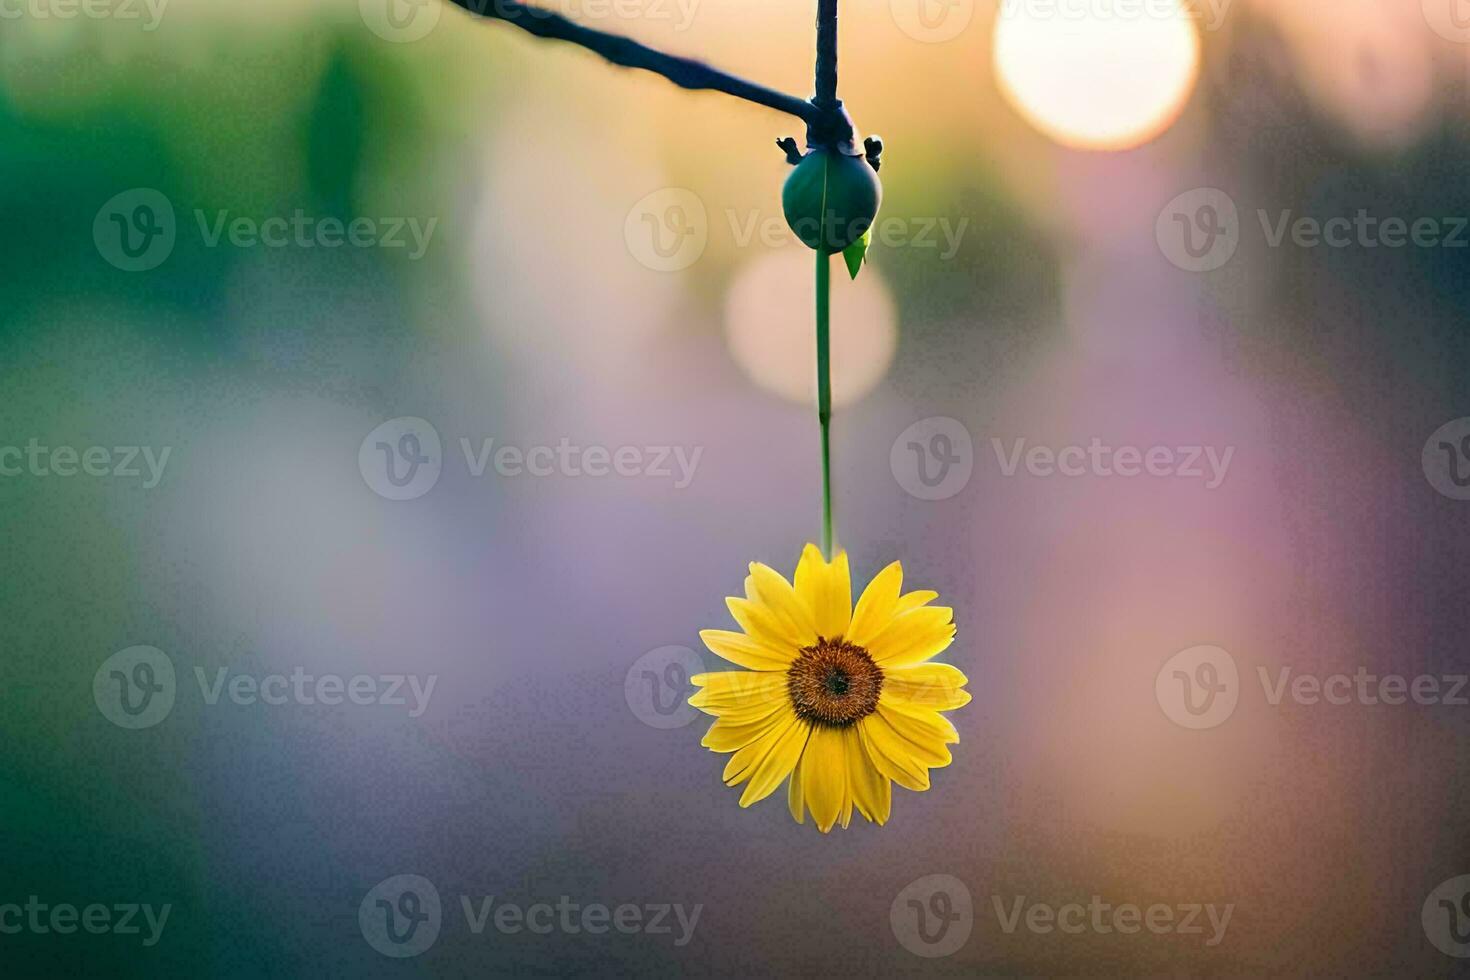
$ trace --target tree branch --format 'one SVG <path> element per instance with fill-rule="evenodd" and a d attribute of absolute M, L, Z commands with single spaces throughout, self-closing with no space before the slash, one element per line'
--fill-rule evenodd
<path fill-rule="evenodd" d="M 648 47 L 629 38 L 580 26 L 553 12 L 511 0 L 450 0 L 455 4 L 473 14 L 489 19 L 504 21 L 541 38 L 565 41 L 586 48 L 614 64 L 656 73 L 684 89 L 718 91 L 798 117 L 811 125 L 820 121 L 825 112 L 811 102 L 757 84 L 716 69 L 700 61 L 671 55 Z"/>

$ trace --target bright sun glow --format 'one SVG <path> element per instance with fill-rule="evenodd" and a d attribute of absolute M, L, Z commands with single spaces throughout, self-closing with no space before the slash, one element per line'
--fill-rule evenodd
<path fill-rule="evenodd" d="M 1110 3 L 1099 0 L 1007 0 L 1001 4 L 994 39 L 994 60 L 1002 91 L 1024 117 L 1051 138 L 1067 146 L 1106 150 L 1126 149 L 1152 139 L 1174 122 L 1190 95 L 1199 71 L 1200 41 L 1196 27 L 1179 0 L 1149 0 L 1143 3 Z"/>

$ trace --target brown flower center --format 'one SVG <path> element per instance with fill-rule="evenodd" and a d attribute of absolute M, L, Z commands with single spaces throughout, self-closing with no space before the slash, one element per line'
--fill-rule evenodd
<path fill-rule="evenodd" d="M 809 722 L 837 727 L 848 726 L 876 710 L 883 683 L 883 673 L 866 650 L 839 638 L 829 639 L 818 637 L 816 644 L 802 649 L 787 671 L 787 685 L 789 697 L 796 714 Z"/>

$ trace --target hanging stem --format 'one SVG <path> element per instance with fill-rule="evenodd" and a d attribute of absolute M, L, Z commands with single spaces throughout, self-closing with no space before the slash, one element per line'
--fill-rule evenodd
<path fill-rule="evenodd" d="M 819 243 L 816 253 L 816 325 L 818 409 L 821 445 L 822 487 L 822 550 L 828 561 L 833 557 L 833 519 L 830 440 L 831 405 L 830 350 L 830 255 L 825 245 L 827 239 L 825 179 Z M 837 97 L 837 0 L 818 0 L 817 34 L 814 105 L 825 111 L 837 112 L 841 104 Z"/>
<path fill-rule="evenodd" d="M 816 328 L 818 409 L 821 445 L 822 489 L 822 550 L 829 562 L 833 556 L 833 518 L 830 441 L 831 401 L 830 358 L 830 254 L 823 246 L 816 249 Z"/>

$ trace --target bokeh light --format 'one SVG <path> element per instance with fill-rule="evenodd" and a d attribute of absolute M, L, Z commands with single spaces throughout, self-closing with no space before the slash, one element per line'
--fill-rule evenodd
<path fill-rule="evenodd" d="M 732 356 L 752 380 L 765 389 L 796 402 L 815 403 L 815 345 L 811 325 L 815 300 L 812 252 L 790 246 L 762 257 L 745 268 L 730 288 L 725 305 L 725 331 Z M 855 280 L 849 280 L 840 258 L 834 257 L 831 309 L 833 402 L 837 405 L 852 403 L 872 389 L 882 379 L 892 360 L 897 342 L 895 307 L 878 271 L 870 266 Z"/>
<path fill-rule="evenodd" d="M 1364 0 L 1343 0 L 1333 5 L 1331 17 L 1320 16 L 1320 11 L 1297 3 L 1275 2 L 1265 3 L 1265 12 L 1276 24 L 1291 55 L 1299 83 L 1317 107 L 1367 145 L 1386 148 L 1409 146 L 1421 133 L 1431 117 L 1435 101 L 1434 64 L 1430 53 L 1434 34 L 1428 31 L 1419 4 L 1387 4 Z"/>
<path fill-rule="evenodd" d="M 1110 150 L 1129 148 L 1152 139 L 1175 121 L 1193 90 L 1200 66 L 1200 38 L 1188 14 L 1179 3 L 1149 4 L 1128 14 L 1107 5 L 1014 3 L 1002 4 L 994 36 L 994 61 L 1001 90 L 1015 108 L 1034 126 L 1061 144 L 1080 148 Z"/>

